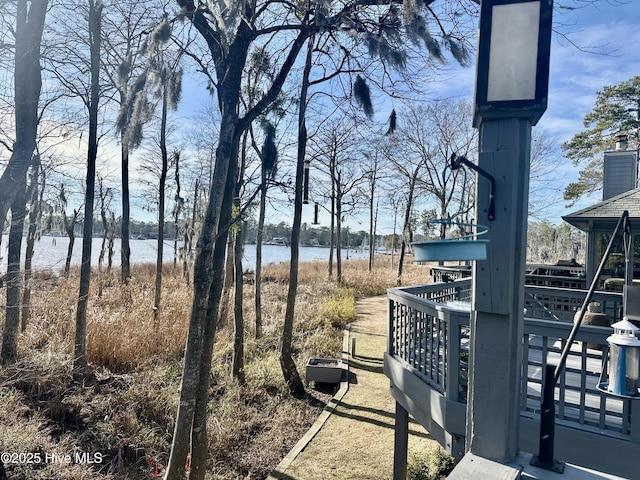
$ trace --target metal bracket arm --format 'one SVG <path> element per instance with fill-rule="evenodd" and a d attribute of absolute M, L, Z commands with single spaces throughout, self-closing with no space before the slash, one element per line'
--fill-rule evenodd
<path fill-rule="evenodd" d="M 485 170 L 473 163 L 463 156 L 458 156 L 454 153 L 452 153 L 450 159 L 450 167 L 453 171 L 459 168 L 463 165 L 467 166 L 482 176 L 489 180 L 490 184 L 489 201 L 488 220 L 492 222 L 495 218 L 495 207 L 494 203 L 495 193 L 495 178 Z"/>

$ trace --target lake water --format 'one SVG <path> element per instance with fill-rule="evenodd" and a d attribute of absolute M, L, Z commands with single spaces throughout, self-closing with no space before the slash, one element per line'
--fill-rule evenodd
<path fill-rule="evenodd" d="M 63 269 L 69 242 L 68 237 L 57 237 L 45 236 L 35 244 L 33 263 L 34 269 L 49 269 L 58 270 Z M 136 240 L 132 239 L 130 243 L 132 264 L 139 263 L 155 263 L 157 254 L 157 240 Z M 290 261 L 290 247 L 275 245 L 263 245 L 263 264 L 286 262 Z M 300 247 L 300 261 L 307 262 L 316 260 L 327 261 L 329 256 L 329 249 L 320 247 Z M 243 264 L 245 269 L 254 269 L 256 257 L 255 245 L 245 245 Z M 7 235 L 2 237 L 2 245 L 0 251 L 0 272 L 6 272 Z M 76 238 L 71 264 L 80 265 L 82 245 L 82 238 Z M 94 237 L 92 247 L 92 265 L 97 266 L 101 240 Z M 368 252 L 349 250 L 343 249 L 342 258 L 367 258 Z M 166 241 L 163 254 L 165 262 L 172 262 L 174 257 L 173 252 L 173 241 Z M 114 243 L 114 255 L 113 262 L 115 266 L 120 266 L 120 240 L 116 239 Z M 21 258 L 24 262 L 24 240 L 23 243 L 23 253 Z"/>

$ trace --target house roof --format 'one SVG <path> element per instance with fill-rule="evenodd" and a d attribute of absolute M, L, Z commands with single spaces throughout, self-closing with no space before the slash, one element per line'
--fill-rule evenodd
<path fill-rule="evenodd" d="M 566 215 L 561 218 L 567 222 L 584 231 L 600 229 L 613 229 L 623 212 L 627 209 L 632 228 L 640 229 L 640 188 L 636 188 L 583 209 Z"/>

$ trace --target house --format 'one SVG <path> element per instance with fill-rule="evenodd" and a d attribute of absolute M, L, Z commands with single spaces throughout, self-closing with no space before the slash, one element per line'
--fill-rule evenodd
<path fill-rule="evenodd" d="M 637 188 L 638 168 L 637 152 L 626 148 L 627 144 L 625 138 L 619 138 L 616 150 L 604 153 L 603 200 L 596 204 L 566 215 L 562 217 L 566 222 L 587 233 L 586 271 L 585 276 L 588 284 L 593 278 L 607 246 L 612 233 L 622 213 L 628 210 L 632 236 L 633 268 L 633 278 L 640 281 L 640 188 Z M 624 282 L 624 256 L 623 241 L 618 240 L 608 262 L 605 266 L 600 287 L 609 290 L 621 290 Z"/>

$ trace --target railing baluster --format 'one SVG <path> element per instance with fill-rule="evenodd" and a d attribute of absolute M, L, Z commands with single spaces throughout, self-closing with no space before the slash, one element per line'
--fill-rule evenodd
<path fill-rule="evenodd" d="M 442 321 L 438 316 L 436 319 L 437 332 L 436 330 L 436 373 L 436 382 L 442 387 L 444 383 L 444 373 L 442 368 L 444 361 L 442 351 L 443 350 L 442 339 L 443 330 L 442 325 Z"/>
<path fill-rule="evenodd" d="M 460 318 L 458 314 L 447 313 L 448 324 L 446 326 L 445 361 L 445 379 L 444 383 L 446 398 L 453 401 L 458 401 L 459 395 L 461 357 L 460 342 L 461 344 L 460 329 Z"/>
<path fill-rule="evenodd" d="M 558 413 L 557 417 L 564 420 L 565 416 L 566 382 L 567 370 L 568 369 L 564 368 L 558 382 L 559 391 L 558 394 Z M 561 339 L 561 345 L 560 350 L 562 351 L 566 343 L 565 339 Z"/>
<path fill-rule="evenodd" d="M 606 428 L 607 408 L 607 395 L 600 391 L 600 399 L 599 406 L 600 404 L 599 424 L 599 428 L 604 429 Z M 608 358 L 608 349 L 609 351 L 608 344 L 602 347 L 602 354 L 603 358 Z M 603 367 L 606 371 L 606 364 L 601 362 L 601 374 Z"/>
<path fill-rule="evenodd" d="M 408 327 L 408 360 L 409 364 L 413 367 L 415 366 L 414 362 L 415 356 L 415 331 L 417 320 L 416 315 L 416 311 L 413 307 L 410 311 Z"/>
<path fill-rule="evenodd" d="M 631 405 L 630 420 L 630 434 L 631 442 L 638 444 L 640 444 L 640 404 L 637 402 L 633 402 Z"/>
<path fill-rule="evenodd" d="M 627 399 L 621 400 L 623 405 L 622 412 L 622 432 L 625 434 L 629 432 L 630 434 L 630 405 L 631 401 Z"/>
<path fill-rule="evenodd" d="M 580 393 L 579 422 L 584 425 L 585 422 L 586 393 L 586 379 L 587 357 L 587 342 L 582 342 L 581 347 L 581 361 L 580 384 Z"/>
<path fill-rule="evenodd" d="M 520 402 L 520 410 L 526 410 L 527 406 L 528 385 L 529 375 L 529 363 L 528 359 L 529 355 L 529 350 L 530 338 L 528 334 L 524 334 L 521 364 L 521 373 Z"/>

